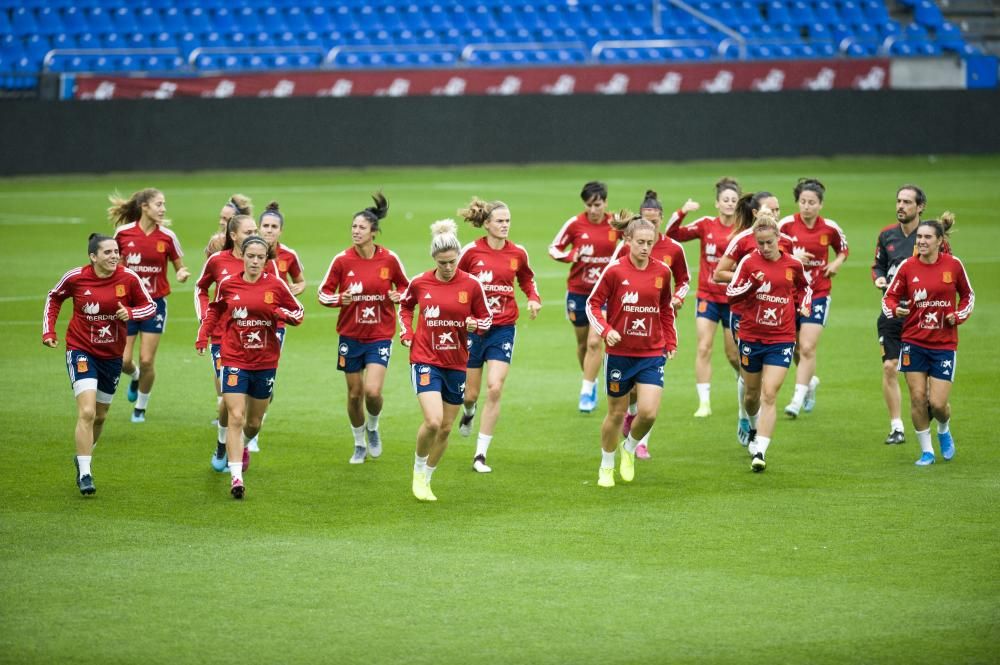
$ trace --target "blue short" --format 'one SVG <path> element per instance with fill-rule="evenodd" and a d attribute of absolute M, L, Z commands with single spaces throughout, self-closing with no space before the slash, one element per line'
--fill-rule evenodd
<path fill-rule="evenodd" d="M 762 371 L 763 364 L 788 368 L 791 363 L 795 346 L 793 342 L 786 343 L 768 344 L 741 340 L 739 345 L 740 363 L 743 370 L 749 373 L 758 373 Z"/>
<path fill-rule="evenodd" d="M 339 339 L 337 369 L 346 373 L 357 373 L 363 371 L 368 364 L 378 364 L 388 368 L 391 353 L 392 339 L 365 342 L 342 336 Z"/>
<path fill-rule="evenodd" d="M 110 404 L 117 387 L 121 372 L 122 358 L 106 359 L 95 358 L 85 352 L 71 349 L 66 351 L 66 362 L 70 381 L 76 397 L 87 390 L 97 390 L 97 402 Z"/>
<path fill-rule="evenodd" d="M 221 355 L 221 344 L 211 344 L 210 349 L 213 371 L 214 376 L 221 381 L 222 362 Z"/>
<path fill-rule="evenodd" d="M 739 327 L 742 316 L 730 310 L 729 325 L 729 330 L 734 341 L 738 344 L 739 342 Z"/>
<path fill-rule="evenodd" d="M 646 384 L 653 385 L 663 388 L 664 381 L 665 356 L 641 357 L 606 355 L 605 359 L 606 391 L 609 396 L 616 397 L 627 395 L 635 384 Z"/>
<path fill-rule="evenodd" d="M 589 319 L 586 309 L 586 304 L 589 294 L 583 294 L 567 292 L 566 303 L 566 314 L 569 321 L 576 327 L 585 327 L 590 325 Z"/>
<path fill-rule="evenodd" d="M 812 299 L 810 315 L 806 317 L 798 313 L 796 323 L 797 327 L 805 323 L 814 324 L 825 326 L 830 305 L 830 296 Z"/>
<path fill-rule="evenodd" d="M 905 372 L 914 372 L 925 373 L 934 378 L 953 382 L 957 366 L 957 352 L 953 350 L 940 350 L 930 349 L 909 343 L 903 343 L 900 349 L 898 365 L 898 371 Z"/>
<path fill-rule="evenodd" d="M 156 305 L 156 313 L 154 317 L 140 321 L 130 320 L 126 322 L 127 326 L 127 336 L 135 336 L 140 332 L 154 334 L 162 334 L 165 330 L 167 318 L 167 311 L 166 298 L 162 297 L 160 298 L 154 298 L 153 301 Z"/>
<path fill-rule="evenodd" d="M 515 338 L 515 325 L 510 325 L 492 327 L 484 335 L 474 334 L 469 334 L 469 355 L 467 367 L 471 369 L 481 368 L 486 361 L 491 360 L 501 361 L 510 364 L 512 360 Z"/>
<path fill-rule="evenodd" d="M 252 370 L 223 366 L 222 371 L 223 380 L 222 390 L 224 394 L 228 393 L 243 394 L 255 399 L 269 399 L 273 391 L 273 386 L 276 376 L 276 369 Z"/>
<path fill-rule="evenodd" d="M 463 403 L 466 378 L 466 372 L 462 370 L 443 369 L 432 365 L 422 364 L 411 364 L 411 381 L 416 393 L 431 392 L 440 392 L 444 402 L 453 405 L 459 405 Z"/>
<path fill-rule="evenodd" d="M 728 303 L 719 303 L 697 298 L 696 317 L 705 318 L 717 323 L 721 323 L 724 329 L 729 329 L 730 325 L 730 307 Z"/>

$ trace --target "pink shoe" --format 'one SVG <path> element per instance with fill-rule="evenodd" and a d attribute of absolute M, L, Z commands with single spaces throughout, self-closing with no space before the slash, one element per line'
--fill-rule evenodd
<path fill-rule="evenodd" d="M 624 418 L 622 430 L 623 436 L 628 436 L 633 422 L 637 415 L 627 413 Z"/>
<path fill-rule="evenodd" d="M 635 456 L 639 459 L 647 460 L 651 457 L 645 444 L 639 444 L 636 448 L 635 452 Z"/>
<path fill-rule="evenodd" d="M 250 465 L 250 452 L 248 448 L 244 447 L 243 451 L 242 462 L 242 469 L 244 472 L 247 471 Z"/>

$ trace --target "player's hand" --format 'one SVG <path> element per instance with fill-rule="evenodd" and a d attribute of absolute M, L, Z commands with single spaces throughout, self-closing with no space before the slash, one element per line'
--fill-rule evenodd
<path fill-rule="evenodd" d="M 823 271 L 824 276 L 829 278 L 835 276 L 838 272 L 840 265 L 828 264 Z"/>
<path fill-rule="evenodd" d="M 765 275 L 764 271 L 759 271 L 751 274 L 751 276 L 755 282 L 763 282 Z"/>
<path fill-rule="evenodd" d="M 875 287 L 881 290 L 885 290 L 888 283 L 885 277 L 879 275 L 874 281 Z"/>
<path fill-rule="evenodd" d="M 397 290 L 394 289 L 389 291 L 387 295 L 390 301 L 394 303 L 399 303 L 401 299 L 401 293 Z"/>
<path fill-rule="evenodd" d="M 304 291 L 306 286 L 306 281 L 301 281 L 303 282 L 292 283 L 289 288 L 293 296 L 298 296 Z"/>
<path fill-rule="evenodd" d="M 179 282 L 183 283 L 190 277 L 190 271 L 186 267 L 182 267 L 176 271 L 176 277 Z"/>
<path fill-rule="evenodd" d="M 686 202 L 682 205 L 681 210 L 684 214 L 694 211 L 698 210 L 700 208 L 700 204 L 692 199 L 689 198 Z"/>
<path fill-rule="evenodd" d="M 613 347 L 621 341 L 621 336 L 619 332 L 613 329 L 609 331 L 605 338 L 605 342 L 608 347 Z"/>
<path fill-rule="evenodd" d="M 199 341 L 195 343 L 195 348 L 199 356 L 204 356 L 207 346 L 206 342 Z"/>
<path fill-rule="evenodd" d="M 406 348 L 410 348 L 412 345 L 412 339 L 404 338 L 400 339 L 402 345 Z"/>
<path fill-rule="evenodd" d="M 54 338 L 48 339 L 42 339 L 42 344 L 50 348 L 56 348 L 58 345 L 58 340 Z"/>
<path fill-rule="evenodd" d="M 478 325 L 478 320 L 471 316 L 466 318 L 465 322 L 467 331 L 471 332 L 475 331 Z"/>
<path fill-rule="evenodd" d="M 683 305 L 683 300 L 674 295 L 671 300 L 671 305 L 675 311 L 679 311 Z"/>
<path fill-rule="evenodd" d="M 118 304 L 118 308 L 115 315 L 119 320 L 127 322 L 130 318 L 129 310 L 119 301 Z"/>
<path fill-rule="evenodd" d="M 353 302 L 353 298 L 352 293 L 346 291 L 341 294 L 340 302 L 341 300 L 341 305 L 348 305 Z"/>
<path fill-rule="evenodd" d="M 911 309 L 899 306 L 895 310 L 895 316 L 899 318 L 905 317 L 909 315 Z"/>
<path fill-rule="evenodd" d="M 957 323 L 957 315 L 953 312 L 949 312 L 951 313 L 946 314 L 944 318 L 945 323 L 950 326 L 955 326 Z"/>
<path fill-rule="evenodd" d="M 804 263 L 805 262 L 814 258 L 813 254 L 800 247 L 794 247 L 792 253 L 793 257 Z"/>
<path fill-rule="evenodd" d="M 528 300 L 527 307 L 529 315 L 529 319 L 534 320 L 542 306 L 538 301 Z"/>
<path fill-rule="evenodd" d="M 803 304 L 799 309 L 799 313 L 804 317 L 809 317 L 811 313 L 811 306 Z"/>
<path fill-rule="evenodd" d="M 670 360 L 674 358 L 676 354 L 676 350 L 670 350 L 666 352 L 666 357 L 669 361 Z"/>

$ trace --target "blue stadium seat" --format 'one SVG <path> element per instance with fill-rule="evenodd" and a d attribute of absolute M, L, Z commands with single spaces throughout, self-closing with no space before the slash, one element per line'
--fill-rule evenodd
<path fill-rule="evenodd" d="M 772 0 L 766 4 L 767 20 L 770 25 L 784 24 L 788 24 L 792 22 L 791 14 L 788 7 L 780 0 Z"/>
<path fill-rule="evenodd" d="M 828 25 L 833 25 L 841 22 L 841 18 L 837 10 L 833 4 L 827 0 L 821 0 L 814 5 L 814 10 L 816 21 Z"/>
<path fill-rule="evenodd" d="M 66 32 L 74 34 L 84 33 L 89 31 L 89 27 L 82 9 L 76 6 L 71 6 L 62 9 L 62 21 Z"/>
<path fill-rule="evenodd" d="M 877 26 L 882 24 L 890 20 L 888 10 L 885 4 L 882 0 L 863 0 L 861 7 L 867 20 Z"/>
<path fill-rule="evenodd" d="M 132 33 L 139 32 L 140 30 L 137 20 L 131 9 L 124 7 L 119 7 L 108 12 L 115 31 L 122 33 Z"/>
<path fill-rule="evenodd" d="M 89 32 L 85 32 L 77 35 L 76 38 L 77 48 L 95 49 L 100 48 L 100 42 L 97 36 Z"/>
<path fill-rule="evenodd" d="M 139 30 L 150 34 L 165 31 L 159 11 L 150 7 L 146 7 L 137 11 L 136 18 Z"/>
<path fill-rule="evenodd" d="M 936 42 L 942 49 L 957 52 L 961 51 L 965 43 L 960 30 L 953 24 L 949 22 L 944 22 L 935 32 L 935 36 Z"/>
<path fill-rule="evenodd" d="M 334 18 L 326 7 L 321 6 L 317 6 L 309 9 L 307 13 L 307 19 L 310 30 L 319 33 L 327 32 L 334 29 L 335 25 Z"/>
<path fill-rule="evenodd" d="M 14 34 L 21 36 L 25 36 L 39 33 L 39 26 L 34 14 L 30 9 L 22 7 L 14 10 L 11 22 Z"/>
<path fill-rule="evenodd" d="M 914 17 L 915 21 L 926 27 L 936 28 L 944 23 L 944 18 L 940 9 L 932 0 L 922 0 L 914 6 Z"/>
<path fill-rule="evenodd" d="M 199 34 L 209 33 L 213 30 L 211 21 L 206 11 L 200 7 L 194 7 L 186 12 L 186 22 L 189 30 L 194 33 Z"/>

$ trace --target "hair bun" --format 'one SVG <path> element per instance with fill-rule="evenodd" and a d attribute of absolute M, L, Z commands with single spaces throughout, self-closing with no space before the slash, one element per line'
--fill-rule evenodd
<path fill-rule="evenodd" d="M 455 234 L 457 231 L 457 225 L 453 219 L 447 218 L 449 219 L 438 220 L 431 225 L 431 230 L 433 235 Z"/>

